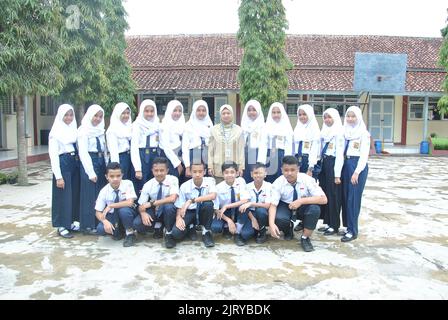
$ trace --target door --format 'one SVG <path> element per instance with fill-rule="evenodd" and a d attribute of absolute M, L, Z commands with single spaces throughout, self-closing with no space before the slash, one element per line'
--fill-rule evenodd
<path fill-rule="evenodd" d="M 204 97 L 203 95 L 202 100 L 203 100 L 208 103 L 207 104 L 209 109 L 209 115 L 212 121 L 214 121 L 215 115 L 215 102 L 214 97 Z"/>
<path fill-rule="evenodd" d="M 394 105 L 394 99 L 372 99 L 370 104 L 369 123 L 369 130 L 374 140 L 381 140 L 385 142 L 393 142 L 393 127 Z"/>

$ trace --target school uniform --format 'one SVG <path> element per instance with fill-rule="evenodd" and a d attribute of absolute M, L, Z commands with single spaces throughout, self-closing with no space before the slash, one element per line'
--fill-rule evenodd
<path fill-rule="evenodd" d="M 173 195 L 179 195 L 179 189 L 178 178 L 168 174 L 163 181 L 159 182 L 154 178 L 145 183 L 138 201 L 139 205 L 143 205 L 151 200 L 161 200 Z M 146 212 L 150 215 L 153 220 L 152 223 L 152 227 L 158 229 L 157 225 L 161 224 L 160 228 L 163 229 L 164 226 L 168 233 L 170 233 L 175 223 L 176 217 L 176 208 L 173 203 L 169 203 L 159 206 L 157 209 L 153 207 L 147 209 Z M 151 227 L 144 225 L 142 221 L 141 215 L 137 215 L 134 221 L 134 227 L 138 232 L 143 233 L 150 231 Z"/>
<path fill-rule="evenodd" d="M 297 182 L 293 185 L 290 184 L 283 175 L 277 179 L 272 185 L 272 190 L 271 203 L 277 207 L 275 222 L 279 229 L 285 233 L 285 238 L 292 239 L 293 235 L 293 222 L 297 218 L 301 220 L 305 229 L 314 230 L 320 215 L 320 209 L 319 205 L 302 205 L 297 209 L 295 214 L 289 208 L 290 203 L 300 198 L 307 197 L 320 196 L 325 195 L 323 191 L 314 179 L 306 174 L 302 173 L 297 173 Z"/>
<path fill-rule="evenodd" d="M 259 207 L 251 207 L 249 209 L 257 221 L 259 226 L 259 230 L 254 229 L 250 220 L 250 218 L 244 223 L 241 232 L 243 239 L 246 240 L 262 232 L 266 232 L 266 227 L 268 223 L 268 209 Z M 250 182 L 250 183 L 246 185 L 246 189 L 250 197 L 249 201 L 253 203 L 271 203 L 272 185 L 270 182 L 263 181 L 261 188 L 257 190 L 254 182 Z"/>
<path fill-rule="evenodd" d="M 208 201 L 190 204 L 185 213 L 184 219 L 186 227 L 185 230 L 181 230 L 174 225 L 171 234 L 175 240 L 182 240 L 192 228 L 195 228 L 195 225 L 203 225 L 203 234 L 210 231 L 214 212 L 214 209 L 218 209 L 218 204 L 216 200 L 214 201 Z M 181 185 L 178 199 L 175 203 L 175 207 L 179 209 L 183 207 L 186 201 L 213 193 L 217 192 L 214 178 L 210 177 L 204 177 L 202 183 L 199 187 L 195 185 L 192 178 Z"/>
<path fill-rule="evenodd" d="M 315 117 L 313 108 L 309 105 L 301 105 L 297 111 L 297 115 L 299 118 L 299 111 L 302 110 L 307 114 L 308 120 L 304 125 L 298 118 L 294 132 L 293 153 L 299 162 L 299 171 L 306 174 L 309 168 L 313 168 L 313 176 L 316 180 L 321 169 L 317 167 L 320 147 L 320 133 L 319 126 Z"/>
<path fill-rule="evenodd" d="M 246 184 L 243 178 L 239 177 L 235 179 L 235 180 L 232 186 L 229 186 L 225 180 L 216 185 L 217 195 L 217 203 L 220 210 L 223 206 L 243 200 L 247 200 L 251 198 L 246 188 Z M 241 213 L 239 211 L 239 207 L 228 209 L 223 214 L 230 218 L 237 224 L 237 234 L 241 234 L 241 230 L 243 226 L 249 222 L 250 223 L 247 212 Z M 213 233 L 222 233 L 226 228 L 228 232 L 228 226 L 226 222 L 222 219 L 218 219 L 215 217 L 212 222 L 211 228 Z M 248 237 L 250 235 L 245 233 Z"/>
<path fill-rule="evenodd" d="M 130 151 L 131 147 L 132 129 L 132 125 L 131 114 L 128 121 L 124 123 L 119 119 L 125 110 L 131 108 L 125 103 L 121 102 L 116 104 L 112 113 L 110 121 L 110 125 L 106 132 L 108 150 L 110 154 L 110 162 L 119 162 L 123 176 L 123 179 L 133 181 L 135 178 L 135 173 L 131 161 Z"/>
<path fill-rule="evenodd" d="M 64 115 L 70 110 L 74 113 L 73 107 L 67 104 L 62 104 L 59 108 L 51 130 L 49 136 L 49 146 L 48 150 L 53 174 L 52 193 L 52 205 L 51 209 L 52 217 L 52 226 L 58 228 L 64 228 L 68 230 L 72 230 L 72 225 L 75 221 L 79 221 L 79 190 L 80 186 L 79 175 L 79 159 L 76 146 L 77 134 L 77 126 L 75 116 L 69 126 L 63 122 Z M 64 179 L 64 188 L 58 188 L 55 181 L 59 179 Z"/>
<path fill-rule="evenodd" d="M 252 167 L 256 164 L 264 125 L 264 116 L 259 102 L 255 100 L 249 100 L 246 104 L 244 109 L 241 123 L 241 127 L 243 131 L 244 138 L 245 144 L 245 148 L 244 153 L 245 161 L 243 177 L 247 183 L 252 181 L 251 173 Z M 249 107 L 254 107 L 257 112 L 257 118 L 253 121 L 248 115 L 248 111 Z"/>
<path fill-rule="evenodd" d="M 173 100 L 168 103 L 165 115 L 162 121 L 160 133 L 160 141 L 162 152 L 162 156 L 169 160 L 169 174 L 175 176 L 180 179 L 180 176 L 177 167 L 181 165 L 182 153 L 182 141 L 185 128 L 185 119 L 183 111 L 183 105 L 177 100 Z M 180 106 L 182 111 L 180 118 L 176 121 L 172 119 L 172 113 L 177 106 Z"/>
<path fill-rule="evenodd" d="M 128 180 L 122 180 L 118 188 L 114 190 L 111 185 L 107 184 L 99 193 L 95 206 L 95 210 L 102 212 L 108 205 L 131 199 L 135 199 L 137 198 L 132 181 Z M 120 208 L 112 208 L 106 215 L 106 219 L 115 227 L 113 234 L 116 238 L 121 231 L 133 229 L 133 222 L 134 218 L 137 214 L 135 209 L 132 207 L 124 207 Z M 97 233 L 100 235 L 106 235 L 103 222 L 99 222 L 97 226 Z"/>
<path fill-rule="evenodd" d="M 283 157 L 288 155 L 292 155 L 292 144 L 293 132 L 288 115 L 287 115 L 283 105 L 280 103 L 273 103 L 270 108 L 268 114 L 265 127 L 264 127 L 259 150 L 258 161 L 267 165 L 267 174 L 266 181 L 273 183 L 281 174 L 281 168 Z M 272 117 L 272 108 L 279 108 L 281 112 L 281 118 L 279 122 L 274 121 Z"/>
<path fill-rule="evenodd" d="M 159 146 L 159 119 L 157 116 L 157 109 L 155 104 L 152 100 L 146 99 L 140 105 L 139 114 L 133 124 L 132 128 L 131 151 L 131 159 L 135 172 L 141 171 L 142 175 L 142 180 L 135 179 L 136 190 L 137 194 L 140 194 L 144 184 L 148 181 L 153 178 L 152 169 L 152 163 L 155 158 L 160 156 L 161 152 Z M 154 117 L 149 121 L 144 118 L 144 109 L 148 106 L 152 106 L 154 109 Z"/>
<path fill-rule="evenodd" d="M 91 122 L 95 114 L 100 111 L 105 112 L 99 105 L 91 105 L 82 120 L 82 124 L 78 129 L 78 146 L 80 161 L 80 229 L 84 231 L 94 229 L 96 225 L 95 209 L 94 208 L 96 200 L 100 191 L 107 183 L 105 176 L 106 159 L 105 161 L 106 147 L 104 133 L 104 117 L 101 123 L 94 127 Z M 98 179 L 95 183 L 90 180 L 95 177 Z"/>
<path fill-rule="evenodd" d="M 209 141 L 213 124 L 211 119 L 210 119 L 208 106 L 206 102 L 202 100 L 194 102 L 189 121 L 186 123 L 182 141 L 182 159 L 186 168 L 190 167 L 191 163 L 205 163 L 206 176 L 208 171 L 208 151 Z M 207 114 L 204 119 L 201 120 L 196 117 L 196 110 L 202 106 L 206 108 Z"/>
<path fill-rule="evenodd" d="M 321 135 L 322 140 L 321 143 L 322 148 L 321 153 L 321 157 L 322 169 L 319 175 L 319 184 L 326 195 L 328 200 L 327 204 L 321 206 L 321 217 L 324 223 L 331 229 L 323 235 L 337 233 L 340 226 L 340 215 L 342 200 L 342 184 L 335 184 L 335 178 L 341 178 L 341 173 L 344 160 L 344 138 L 342 125 L 338 110 L 331 108 L 325 110 L 324 115 L 329 114 L 333 120 L 333 125 L 329 127 L 323 124 Z"/>
<path fill-rule="evenodd" d="M 358 222 L 361 206 L 362 195 L 366 182 L 368 174 L 368 166 L 367 162 L 370 149 L 370 136 L 362 119 L 362 113 L 358 107 L 350 107 L 346 112 L 354 112 L 358 120 L 354 128 L 345 122 L 344 125 L 345 146 L 344 153 L 344 163 L 341 176 L 343 190 L 342 195 L 342 215 L 345 215 L 347 220 L 347 233 L 345 237 L 351 236 L 356 239 L 358 232 Z M 354 185 L 351 182 L 351 178 L 354 172 L 359 173 L 358 184 Z"/>

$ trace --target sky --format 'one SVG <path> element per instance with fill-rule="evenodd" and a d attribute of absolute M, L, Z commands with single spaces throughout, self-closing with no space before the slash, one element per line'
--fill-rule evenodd
<path fill-rule="evenodd" d="M 289 25 L 288 34 L 321 34 L 344 35 L 386 35 L 428 37 L 441 37 L 440 30 L 446 25 L 448 0 L 378 0 L 372 1 L 356 0 L 283 0 Z M 201 34 L 226 33 L 236 33 L 238 29 L 238 10 L 241 0 L 125 0 L 124 5 L 128 15 L 127 19 L 130 28 L 125 34 L 130 35 Z"/>

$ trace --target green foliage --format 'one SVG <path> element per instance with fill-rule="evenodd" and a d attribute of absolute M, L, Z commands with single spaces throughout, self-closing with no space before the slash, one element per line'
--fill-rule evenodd
<path fill-rule="evenodd" d="M 18 173 L 17 171 L 13 171 L 13 172 L 5 174 L 5 173 L 0 172 L 0 185 L 3 184 L 10 183 L 8 184 L 13 184 L 17 183 L 18 177 Z"/>
<path fill-rule="evenodd" d="M 448 150 L 448 138 L 440 137 L 433 137 L 435 138 L 431 138 L 432 143 L 433 143 L 435 151 L 436 150 Z"/>
<path fill-rule="evenodd" d="M 441 31 L 443 39 L 442 45 L 439 54 L 439 64 L 448 72 L 448 23 L 447 24 Z M 447 73 L 443 82 L 442 86 L 444 90 L 445 94 L 441 99 L 439 99 L 437 107 L 442 116 L 448 112 L 448 75 Z"/>
<path fill-rule="evenodd" d="M 240 27 L 237 35 L 240 46 L 244 49 L 244 53 L 238 75 L 238 80 L 240 84 L 240 97 L 243 104 L 252 99 L 257 99 L 261 104 L 264 110 L 267 110 L 272 103 L 276 101 L 282 102 L 287 98 L 288 81 L 286 70 L 291 69 L 293 65 L 285 54 L 285 44 L 286 36 L 285 31 L 288 27 L 288 23 L 286 19 L 285 10 L 281 0 L 242 0 L 239 9 L 239 15 Z"/>

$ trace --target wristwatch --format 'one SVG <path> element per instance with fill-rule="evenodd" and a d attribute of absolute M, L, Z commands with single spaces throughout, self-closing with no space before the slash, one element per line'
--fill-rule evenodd
<path fill-rule="evenodd" d="M 191 201 L 192 204 L 194 204 L 196 200 L 196 198 L 192 198 Z"/>
<path fill-rule="evenodd" d="M 155 200 L 151 200 L 149 201 L 150 205 L 150 209 L 151 208 L 154 206 Z"/>

